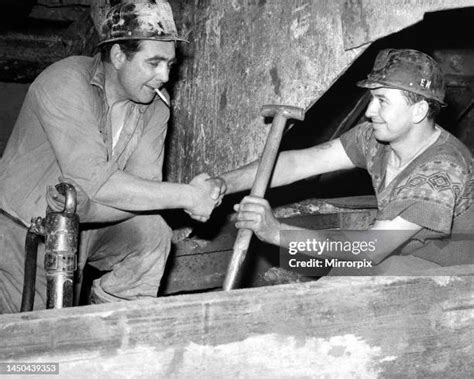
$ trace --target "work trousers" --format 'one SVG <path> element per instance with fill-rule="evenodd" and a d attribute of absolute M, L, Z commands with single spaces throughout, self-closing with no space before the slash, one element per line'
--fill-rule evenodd
<path fill-rule="evenodd" d="M 79 256 L 84 257 L 78 265 L 83 266 L 86 262 L 97 269 L 106 273 L 94 281 L 90 297 L 97 302 L 106 302 L 156 297 L 170 249 L 171 237 L 171 230 L 164 220 L 158 215 L 140 215 L 118 223 L 101 225 L 101 227 L 85 229 L 81 226 Z M 19 226 L 4 215 L 0 214 L 0 313 L 14 313 L 20 310 L 23 283 L 24 263 L 24 245 L 26 233 L 26 228 Z M 44 309 L 46 305 L 46 276 L 44 268 L 44 244 L 40 243 L 38 250 L 36 288 L 34 310 Z"/>

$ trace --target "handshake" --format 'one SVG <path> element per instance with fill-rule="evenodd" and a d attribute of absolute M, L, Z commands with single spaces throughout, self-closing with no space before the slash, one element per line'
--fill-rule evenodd
<path fill-rule="evenodd" d="M 227 190 L 227 186 L 224 180 L 220 177 L 211 177 L 207 174 L 200 174 L 193 179 L 189 184 L 174 184 L 172 196 L 179 204 L 178 208 L 182 208 L 194 219 L 203 222 L 207 221 L 215 207 L 219 206 L 223 197 Z M 75 187 L 77 194 L 77 214 L 80 216 L 81 222 L 111 222 L 123 219 L 124 214 L 117 214 L 121 210 L 115 208 L 103 205 L 91 200 L 89 196 L 78 183 L 71 179 L 60 177 L 58 181 L 69 183 Z M 54 186 L 48 186 L 46 194 L 46 201 L 51 210 L 59 212 L 64 209 L 65 201 L 65 197 L 58 192 Z M 146 197 L 154 193 L 145 189 L 142 204 L 152 204 L 154 200 Z M 139 198 L 142 192 L 135 192 L 134 198 Z M 156 197 L 160 196 L 161 200 L 166 199 L 162 193 L 158 193 Z M 123 208 L 127 213 L 127 209 L 132 212 L 128 203 L 128 208 Z M 150 210 L 156 209 L 150 206 Z"/>
<path fill-rule="evenodd" d="M 191 218 L 201 222 L 206 222 L 209 218 L 214 208 L 220 205 L 227 190 L 227 185 L 223 178 L 219 177 L 211 177 L 207 174 L 203 173 L 193 178 L 189 184 L 193 188 L 192 197 L 192 205 L 183 209 L 189 214 Z"/>

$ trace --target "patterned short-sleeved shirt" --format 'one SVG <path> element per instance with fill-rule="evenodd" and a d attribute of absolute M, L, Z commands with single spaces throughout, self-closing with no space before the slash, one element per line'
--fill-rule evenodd
<path fill-rule="evenodd" d="M 391 220 L 398 216 L 425 228 L 417 235 L 420 240 L 443 237 L 455 232 L 456 227 L 465 233 L 472 233 L 473 222 L 456 222 L 460 220 L 469 220 L 473 218 L 465 215 L 469 212 L 474 213 L 473 201 L 474 183 L 472 175 L 473 167 L 472 155 L 465 145 L 447 131 L 438 126 L 441 132 L 436 141 L 416 158 L 387 185 L 385 185 L 385 174 L 391 149 L 389 145 L 376 140 L 373 129 L 369 121 L 356 126 L 341 137 L 341 141 L 345 150 L 349 157 L 356 166 L 367 169 L 372 181 L 378 204 L 377 220 Z"/>

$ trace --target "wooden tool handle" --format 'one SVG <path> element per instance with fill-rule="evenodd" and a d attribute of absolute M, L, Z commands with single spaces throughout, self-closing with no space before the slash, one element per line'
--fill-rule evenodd
<path fill-rule="evenodd" d="M 267 138 L 261 160 L 259 164 L 255 180 L 251 191 L 251 195 L 263 197 L 267 188 L 279 148 L 286 122 L 289 117 L 294 118 L 301 119 L 301 114 L 304 119 L 304 111 L 298 108 L 290 107 L 280 107 L 280 110 L 276 112 L 271 129 Z M 233 248 L 233 253 L 224 282 L 223 288 L 226 292 L 236 287 L 241 268 L 246 256 L 253 232 L 246 229 L 240 229 L 237 235 Z M 266 106 L 272 110 L 274 106 Z"/>

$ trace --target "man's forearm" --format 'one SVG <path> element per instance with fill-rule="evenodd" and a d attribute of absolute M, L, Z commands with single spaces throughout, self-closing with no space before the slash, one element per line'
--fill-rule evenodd
<path fill-rule="evenodd" d="M 278 157 L 270 186 L 275 187 L 289 184 L 312 176 L 343 169 L 347 169 L 355 167 L 347 155 L 339 139 L 338 139 L 307 149 L 296 150 L 281 152 Z M 226 181 L 228 188 L 228 193 L 232 193 L 250 189 L 252 186 L 257 172 L 258 164 L 258 160 L 233 171 L 226 173 L 220 176 Z"/>
<path fill-rule="evenodd" d="M 143 179 L 121 171 L 116 171 L 104 184 L 93 198 L 94 201 L 100 204 L 121 210 L 131 212 L 179 208 L 187 208 L 193 205 L 193 195 L 191 186 L 187 184 L 171 183 L 154 181 Z"/>
<path fill-rule="evenodd" d="M 255 178 L 259 162 L 258 160 L 237 169 L 220 175 L 221 178 L 225 180 L 227 187 L 227 194 L 229 194 L 247 190 L 251 188 L 255 179 Z"/>
<path fill-rule="evenodd" d="M 90 207 L 86 214 L 81 218 L 81 222 L 86 223 L 106 223 L 123 221 L 135 216 L 137 214 L 135 213 L 118 209 L 95 202 L 91 201 Z"/>
<path fill-rule="evenodd" d="M 260 161 L 256 160 L 235 170 L 220 175 L 225 181 L 227 185 L 227 193 L 234 193 L 250 189 L 254 183 Z M 281 152 L 278 157 L 275 169 L 270 185 L 272 187 L 276 187 L 294 182 L 299 177 L 293 176 L 290 170 L 290 163 L 292 160 L 292 152 Z"/>

